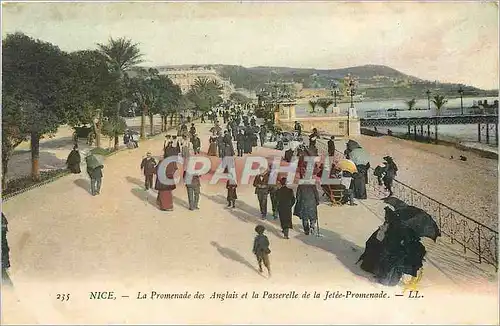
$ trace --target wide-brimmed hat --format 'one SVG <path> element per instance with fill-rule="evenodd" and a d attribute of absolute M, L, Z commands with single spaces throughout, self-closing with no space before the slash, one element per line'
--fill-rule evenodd
<path fill-rule="evenodd" d="M 388 162 L 393 161 L 393 158 L 389 156 L 385 156 L 384 158 L 383 156 L 383 160 L 387 161 Z"/>

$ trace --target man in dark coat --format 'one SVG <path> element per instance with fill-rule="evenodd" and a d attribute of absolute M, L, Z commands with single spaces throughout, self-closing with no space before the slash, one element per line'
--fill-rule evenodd
<path fill-rule="evenodd" d="M 298 136 L 301 136 L 302 127 L 298 121 L 295 121 L 294 129 L 297 133 Z"/>
<path fill-rule="evenodd" d="M 190 129 L 189 134 L 190 132 L 190 136 L 191 140 L 195 135 L 196 133 L 196 129 L 194 123 L 192 123 Z"/>
<path fill-rule="evenodd" d="M 294 152 L 292 148 L 289 148 L 289 149 L 285 151 L 284 156 L 284 161 L 291 163 L 289 162 L 291 162 L 293 158 Z"/>
<path fill-rule="evenodd" d="M 191 180 L 186 180 L 186 186 L 188 197 L 189 206 L 189 210 L 198 210 L 199 208 L 199 200 L 201 188 L 200 176 L 197 174 L 193 174 Z M 186 177 L 187 173 L 185 171 L 184 176 Z"/>
<path fill-rule="evenodd" d="M 387 156 L 383 158 L 386 161 L 384 162 L 385 168 L 383 174 L 382 180 L 386 189 L 389 191 L 389 196 L 390 198 L 393 194 L 392 189 L 393 181 L 397 175 L 398 170 L 397 166 L 393 160 L 391 156 Z"/>
<path fill-rule="evenodd" d="M 255 193 L 257 196 L 259 203 L 261 218 L 265 220 L 267 213 L 267 199 L 269 191 L 268 180 L 269 175 L 266 172 L 265 168 L 262 168 L 261 173 L 255 177 L 253 184 L 255 188 Z"/>
<path fill-rule="evenodd" d="M 309 137 L 309 148 L 316 148 L 316 143 L 319 138 L 319 136 L 318 132 L 316 128 L 313 128 L 313 132 L 312 133 Z"/>
<path fill-rule="evenodd" d="M 200 154 L 201 146 L 201 141 L 197 134 L 195 134 L 192 139 L 192 141 L 193 151 L 195 155 Z"/>
<path fill-rule="evenodd" d="M 280 183 L 281 187 L 277 190 L 276 195 L 278 215 L 279 217 L 282 230 L 285 239 L 289 239 L 289 229 L 293 229 L 292 218 L 292 208 L 295 203 L 295 197 L 292 189 L 288 188 L 286 185 L 286 178 L 281 178 Z"/>
<path fill-rule="evenodd" d="M 330 140 L 327 142 L 328 148 L 328 155 L 331 157 L 335 155 L 335 153 L 336 149 L 334 139 L 335 141 L 335 136 L 331 136 Z"/>
<path fill-rule="evenodd" d="M 219 158 L 222 158 L 224 155 L 224 150 L 225 146 L 224 145 L 224 137 L 219 131 L 218 137 L 217 135 L 217 140 L 218 154 Z"/>
<path fill-rule="evenodd" d="M 1 223 L 2 231 L 1 251 L 2 253 L 2 275 L 3 285 L 13 285 L 8 274 L 8 270 L 10 267 L 10 249 L 8 243 L 7 237 L 8 227 L 8 222 L 3 212 L 2 213 L 2 225 Z"/>
<path fill-rule="evenodd" d="M 80 165 L 81 161 L 81 157 L 76 144 L 73 149 L 68 156 L 66 163 L 68 168 L 72 173 L 77 174 L 81 173 Z"/>
<path fill-rule="evenodd" d="M 147 157 L 143 159 L 141 163 L 141 171 L 142 169 L 145 177 L 145 189 L 148 190 L 153 187 L 153 179 L 156 169 L 156 164 L 157 164 L 155 160 L 152 156 L 151 152 L 148 152 L 146 156 Z"/>
<path fill-rule="evenodd" d="M 240 132 L 236 137 L 237 147 L 237 151 L 239 157 L 243 156 L 245 145 L 245 135 L 243 134 L 243 130 L 240 130 Z"/>
<path fill-rule="evenodd" d="M 265 125 L 262 125 L 260 128 L 259 135 L 261 147 L 264 146 L 265 142 L 266 142 L 267 132 Z"/>
<path fill-rule="evenodd" d="M 87 173 L 88 173 L 91 180 L 91 194 L 94 196 L 100 194 L 100 190 L 102 183 L 102 179 L 103 175 L 102 171 L 103 167 L 102 165 L 92 169 L 91 168 L 87 168 Z"/>
<path fill-rule="evenodd" d="M 302 221 L 304 232 L 307 235 L 314 233 L 314 231 L 318 218 L 317 207 L 319 204 L 319 194 L 317 189 L 316 184 L 301 184 L 297 187 L 296 198 L 296 204 L 294 210 L 294 215 L 298 216 Z"/>

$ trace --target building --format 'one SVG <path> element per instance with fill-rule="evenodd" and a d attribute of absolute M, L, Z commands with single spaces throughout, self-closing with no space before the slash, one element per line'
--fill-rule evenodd
<path fill-rule="evenodd" d="M 209 67 L 203 66 L 165 66 L 157 68 L 160 74 L 168 76 L 172 81 L 172 82 L 180 87 L 183 94 L 187 93 L 195 83 L 198 78 L 205 78 L 217 81 L 223 88 L 223 93 L 222 95 L 223 99 L 228 99 L 231 93 L 234 92 L 234 87 L 230 81 L 221 77 L 217 72 L 217 71 Z"/>

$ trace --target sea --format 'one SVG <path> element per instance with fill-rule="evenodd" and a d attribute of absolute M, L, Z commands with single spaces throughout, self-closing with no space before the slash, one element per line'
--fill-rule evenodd
<path fill-rule="evenodd" d="M 404 100 L 365 101 L 353 103 L 357 113 L 360 118 L 383 117 L 393 116 L 398 117 L 419 117 L 434 116 L 436 113 L 434 106 L 431 101 L 431 110 L 428 110 L 428 100 L 427 98 L 417 100 L 414 110 L 407 112 L 407 106 Z M 462 125 L 440 125 L 438 131 L 439 139 L 467 144 L 477 148 L 484 148 L 498 152 L 496 148 L 494 126 L 489 126 L 490 144 L 486 144 L 486 131 L 485 126 L 482 126 L 481 137 L 481 143 L 478 142 L 478 124 L 466 124 Z M 493 104 L 499 97 L 463 97 L 464 115 L 471 112 L 470 107 L 476 104 L 480 101 L 487 101 L 488 104 Z M 307 102 L 296 104 L 296 117 L 317 116 L 324 115 L 322 107 L 316 107 L 316 113 L 310 113 L 310 108 Z M 460 115 L 461 111 L 460 98 L 449 99 L 440 115 Z M 406 126 L 396 127 L 389 127 L 394 134 L 404 134 L 408 131 Z M 346 112 L 351 103 L 336 103 L 341 112 Z M 378 127 L 377 131 L 387 133 L 387 127 Z M 402 111 L 387 111 L 388 109 L 400 110 Z M 331 106 L 328 110 L 331 112 Z M 431 132 L 434 131 L 432 126 Z"/>

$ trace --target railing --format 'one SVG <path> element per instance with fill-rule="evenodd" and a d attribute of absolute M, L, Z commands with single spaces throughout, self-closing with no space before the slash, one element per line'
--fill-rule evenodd
<path fill-rule="evenodd" d="M 393 197 L 401 201 L 405 204 L 417 207 L 427 212 L 435 220 L 439 227 L 442 234 L 450 238 L 451 243 L 456 243 L 461 246 L 464 254 L 466 254 L 468 250 L 478 256 L 478 263 L 485 262 L 494 266 L 498 272 L 498 232 L 487 226 L 428 196 L 406 184 L 394 179 L 393 190 Z M 371 176 L 369 179 L 370 185 L 375 192 L 381 194 L 383 192 L 378 184 L 377 178 L 373 176 L 373 168 L 370 169 Z M 326 143 L 318 141 L 317 143 L 318 151 L 325 153 L 327 149 Z"/>

